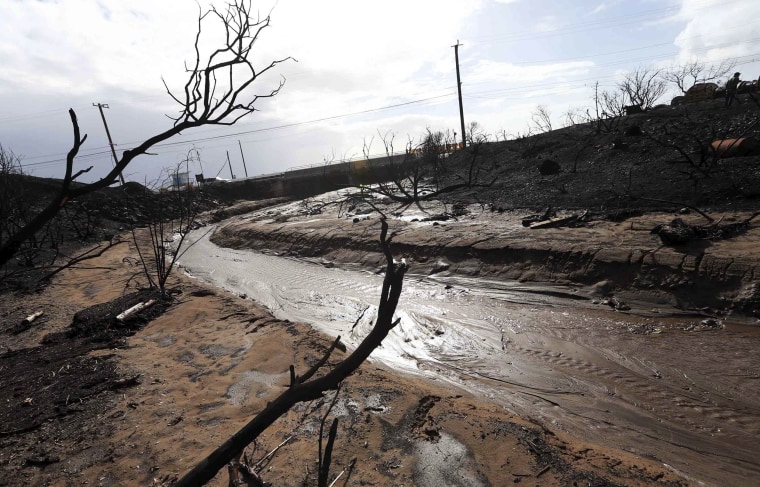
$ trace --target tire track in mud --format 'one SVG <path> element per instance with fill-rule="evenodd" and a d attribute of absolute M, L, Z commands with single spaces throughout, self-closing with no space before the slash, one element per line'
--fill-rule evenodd
<path fill-rule="evenodd" d="M 605 399 L 601 390 L 589 391 L 596 399 L 609 404 L 618 404 L 628 408 L 635 416 L 626 418 L 628 425 L 619 421 L 606 424 L 614 429 L 631 429 L 674 445 L 713 455 L 719 455 L 744 463 L 755 472 L 760 472 L 757 462 L 756 442 L 760 431 L 760 410 L 742 405 L 732 406 L 731 402 L 721 398 L 717 400 L 712 399 L 709 394 L 697 395 L 678 390 L 654 377 L 649 378 L 600 356 L 597 363 L 570 357 L 561 352 L 513 345 L 509 347 L 508 353 L 515 353 L 549 366 L 558 368 L 564 374 L 610 388 Z M 552 399 L 542 398 L 554 403 L 559 391 L 547 391 Z M 669 437 L 660 433 L 664 427 L 668 429 Z M 606 361 L 608 366 L 599 365 Z M 601 418 L 587 418 L 596 421 Z"/>

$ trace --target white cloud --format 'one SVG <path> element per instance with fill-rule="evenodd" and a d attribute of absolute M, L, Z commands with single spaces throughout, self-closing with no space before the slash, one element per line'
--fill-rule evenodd
<path fill-rule="evenodd" d="M 70 95 L 95 95 L 113 88 L 136 93 L 160 93 L 162 72 L 170 73 L 182 70 L 182 60 L 189 52 L 178 46 L 191 47 L 194 28 L 193 19 L 197 14 L 196 8 L 178 8 L 178 2 L 156 2 L 144 0 L 125 2 L 108 1 L 86 2 L 75 0 L 61 0 L 55 3 L 39 2 L 3 2 L 0 11 L 4 25 L 0 32 L 0 47 L 7 69 L 0 70 L 0 86 L 12 91 L 57 93 Z"/>
<path fill-rule="evenodd" d="M 714 1 L 706 3 L 702 0 L 683 0 L 677 18 L 687 23 L 674 42 L 679 49 L 679 61 L 687 61 L 696 58 L 705 61 L 716 61 L 755 54 L 757 42 L 760 37 L 760 3 L 756 2 L 736 1 L 722 2 Z"/>
<path fill-rule="evenodd" d="M 468 74 L 468 80 L 473 83 L 489 81 L 502 83 L 515 82 L 531 82 L 546 81 L 551 79 L 560 80 L 564 78 L 586 74 L 595 64 L 591 61 L 579 61 L 537 65 L 516 65 L 511 63 L 488 60 L 480 60 Z"/>
<path fill-rule="evenodd" d="M 589 16 L 590 15 L 595 15 L 610 9 L 612 7 L 618 4 L 620 2 L 603 2 L 599 4 L 590 12 Z"/>
<path fill-rule="evenodd" d="M 423 98 L 433 92 L 455 84 L 453 76 L 452 46 L 460 34 L 464 20 L 482 4 L 479 0 L 459 1 L 417 1 L 389 0 L 368 9 L 367 4 L 348 0 L 331 0 L 322 2 L 280 3 L 272 14 L 276 20 L 273 42 L 283 51 L 300 61 L 286 70 L 290 90 L 296 91 L 294 104 L 279 104 L 275 109 L 284 116 L 296 110 L 314 115 L 336 113 L 380 106 L 412 97 Z"/>
<path fill-rule="evenodd" d="M 559 18 L 553 15 L 547 15 L 537 19 L 535 24 L 534 29 L 539 32 L 548 32 L 557 29 L 562 23 L 562 19 Z"/>

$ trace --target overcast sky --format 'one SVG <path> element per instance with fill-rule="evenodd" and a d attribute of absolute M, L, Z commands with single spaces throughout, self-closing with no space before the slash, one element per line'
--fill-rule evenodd
<path fill-rule="evenodd" d="M 241 145 L 250 176 L 362 155 L 362 143 L 374 137 L 372 152 L 379 152 L 378 134 L 395 133 L 398 141 L 420 136 L 426 129 L 460 131 L 453 44 L 458 42 L 466 124 L 475 120 L 488 133 L 524 134 L 537 104 L 549 108 L 554 126 L 559 127 L 568 108 L 590 106 L 594 82 L 610 90 L 623 73 L 639 66 L 666 67 L 696 59 L 709 63 L 736 58 L 743 80 L 760 77 L 760 2 L 749 0 L 575 0 L 386 0 L 382 2 L 347 0 L 272 0 L 253 3 L 255 9 L 273 20 L 257 44 L 255 62 L 262 66 L 272 60 L 292 56 L 298 62 L 287 62 L 257 81 L 258 92 L 266 93 L 284 76 L 286 83 L 278 97 L 261 103 L 257 111 L 233 127 L 206 127 L 187 132 L 133 162 L 124 176 L 140 182 L 157 180 L 162 169 L 173 167 L 185 159 L 190 148 L 197 148 L 205 176 L 231 177 L 225 161 L 228 151 L 236 177 L 246 175 L 241 159 Z M 62 177 L 64 157 L 73 139 L 67 108 L 76 110 L 82 132 L 89 135 L 75 169 L 94 166 L 85 181 L 104 175 L 112 165 L 106 135 L 95 102 L 110 105 L 104 112 L 119 153 L 172 125 L 167 116 L 177 109 L 163 88 L 162 76 L 171 87 L 182 88 L 185 60 L 191 60 L 199 5 L 188 0 L 0 0 L 0 144 L 22 157 L 25 172 L 39 176 Z M 201 172 L 201 165 L 194 161 L 189 171 Z M 210 1 L 198 0 L 205 10 Z"/>

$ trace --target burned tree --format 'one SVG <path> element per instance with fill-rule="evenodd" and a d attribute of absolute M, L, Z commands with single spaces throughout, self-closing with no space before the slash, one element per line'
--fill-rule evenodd
<path fill-rule="evenodd" d="M 274 422 L 289 411 L 295 404 L 321 398 L 326 391 L 334 390 L 361 365 L 400 321 L 394 314 L 399 301 L 407 265 L 404 261 L 394 261 L 390 246 L 392 237 L 388 237 L 388 226 L 386 220 L 381 221 L 380 247 L 386 259 L 386 267 L 375 324 L 370 332 L 352 353 L 329 370 L 320 375 L 335 349 L 339 347 L 340 337 L 336 339 L 321 359 L 307 371 L 300 375 L 296 374 L 295 366 L 290 366 L 290 383 L 287 389 L 272 401 L 247 424 L 221 445 L 175 483 L 174 487 L 194 486 L 202 485 L 212 479 L 220 469 L 240 455 L 244 448 L 253 441 Z M 326 479 L 329 462 L 325 457 L 325 463 L 320 462 L 320 479 Z"/>
<path fill-rule="evenodd" d="M 552 128 L 551 115 L 550 111 L 546 105 L 538 104 L 532 113 L 531 111 L 531 120 L 538 133 L 552 132 Z"/>
<path fill-rule="evenodd" d="M 659 98 L 665 93 L 667 86 L 661 75 L 661 70 L 655 69 L 648 67 L 638 67 L 633 71 L 625 74 L 623 80 L 617 85 L 627 99 L 630 105 L 638 106 L 643 110 L 651 109 Z"/>
<path fill-rule="evenodd" d="M 733 70 L 736 65 L 736 60 L 733 59 L 729 60 L 724 60 L 717 64 L 708 65 L 702 62 L 695 60 L 682 65 L 672 67 L 662 72 L 661 76 L 663 80 L 676 85 L 680 91 L 684 94 L 693 86 L 699 83 L 715 82 L 720 80 L 727 74 Z"/>
<path fill-rule="evenodd" d="M 390 133 L 381 136 L 385 155 L 372 170 L 376 172 L 373 179 L 381 182 L 369 187 L 363 186 L 361 191 L 383 196 L 402 204 L 410 204 L 434 199 L 442 195 L 467 188 L 484 187 L 492 186 L 494 179 L 488 180 L 487 176 L 492 168 L 495 155 L 492 150 L 485 149 L 490 146 L 487 136 L 479 132 L 477 125 L 471 125 L 470 145 L 463 147 L 454 141 L 454 137 L 447 132 L 435 132 L 428 129 L 426 133 L 417 144 L 410 137 L 406 142 L 403 154 L 394 153 L 395 134 Z M 365 158 L 369 156 L 371 142 L 365 142 L 364 149 Z"/>
<path fill-rule="evenodd" d="M 252 59 L 253 48 L 262 33 L 270 24 L 270 17 L 253 17 L 249 0 L 234 0 L 221 11 L 214 7 L 198 16 L 198 28 L 195 40 L 195 58 L 187 68 L 187 79 L 180 93 L 173 91 L 164 83 L 168 94 L 179 106 L 178 114 L 170 117 L 174 122 L 170 128 L 149 138 L 134 148 L 124 151 L 113 169 L 103 178 L 95 182 L 74 187 L 72 183 L 92 167 L 74 172 L 74 162 L 87 137 L 81 134 L 76 114 L 73 109 L 69 111 L 74 136 L 72 146 L 66 157 L 65 175 L 56 196 L 26 224 L 4 238 L 0 246 L 0 266 L 5 265 L 19 250 L 25 241 L 29 240 L 60 212 L 69 201 L 108 186 L 116 182 L 120 173 L 136 158 L 147 153 L 150 148 L 186 130 L 207 125 L 231 125 L 255 111 L 255 104 L 262 99 L 276 96 L 285 83 L 283 78 L 275 87 L 261 93 L 253 93 L 253 84 L 261 76 L 292 57 L 287 57 L 275 60 L 264 66 L 254 66 Z M 223 44 L 206 56 L 201 55 L 201 46 L 203 27 L 208 22 L 216 22 L 222 25 L 225 36 Z"/>

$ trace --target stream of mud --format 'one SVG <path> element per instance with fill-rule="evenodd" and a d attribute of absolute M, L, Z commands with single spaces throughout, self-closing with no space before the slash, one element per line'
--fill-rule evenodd
<path fill-rule="evenodd" d="M 653 313 L 635 314 L 615 312 L 562 288 L 457 277 L 431 277 L 408 274 L 397 313 L 402 321 L 372 357 L 402 371 L 450 383 L 496 402 L 524 417 L 532 417 L 556 430 L 563 430 L 580 438 L 658 460 L 694 483 L 706 485 L 748 485 L 747 480 L 760 478 L 760 326 L 726 322 L 723 329 L 701 329 L 702 318 Z M 309 323 L 332 336 L 340 335 L 349 348 L 359 342 L 372 326 L 383 277 L 372 273 L 253 252 L 221 248 L 209 242 L 204 228 L 190 235 L 191 246 L 179 260 L 189 274 L 263 304 L 278 318 Z"/>

